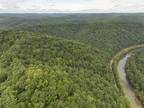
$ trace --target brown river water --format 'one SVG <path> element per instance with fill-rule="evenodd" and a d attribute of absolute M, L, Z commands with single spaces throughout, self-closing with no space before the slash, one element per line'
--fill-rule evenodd
<path fill-rule="evenodd" d="M 126 96 L 130 102 L 131 104 L 131 108 L 143 108 L 142 104 L 141 103 L 136 96 L 133 90 L 128 81 L 126 77 L 125 66 L 127 61 L 129 57 L 132 57 L 130 56 L 132 55 L 128 54 L 120 60 L 118 64 L 118 70 L 120 78 L 121 84 L 123 87 L 124 92 Z"/>

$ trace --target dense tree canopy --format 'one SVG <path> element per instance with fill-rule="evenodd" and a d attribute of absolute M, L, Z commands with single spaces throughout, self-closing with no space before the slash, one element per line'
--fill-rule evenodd
<path fill-rule="evenodd" d="M 132 45 L 144 43 L 144 26 L 142 22 L 136 22 L 134 16 L 119 16 L 111 14 L 105 15 L 57 15 L 52 16 L 46 15 L 23 15 L 2 15 L 0 18 L 4 19 L 0 21 L 1 26 L 0 29 L 0 108 L 129 108 L 129 103 L 123 94 L 116 86 L 113 73 L 110 69 L 110 60 L 115 53 L 124 48 Z M 142 19 L 144 17 L 140 16 L 138 18 Z"/>
<path fill-rule="evenodd" d="M 28 107 L 32 108 L 58 107 L 56 108 L 63 107 L 71 107 L 69 108 L 77 107 L 86 108 L 93 107 L 105 107 L 107 106 L 112 107 L 116 107 L 118 103 L 118 105 L 123 104 L 116 98 L 121 96 L 117 94 L 118 90 L 111 84 L 106 79 L 110 77 L 101 63 L 103 60 L 102 56 L 98 53 L 102 53 L 97 50 L 80 43 L 59 39 L 52 38 L 47 36 L 43 36 L 39 37 L 38 35 L 34 36 L 22 38 L 14 44 L 5 52 L 1 55 L 0 64 L 1 71 L 0 74 L 0 79 L 1 83 L 0 90 L 1 94 L 0 101 L 1 101 L 0 106 L 3 107 L 22 107 L 26 108 Z M 115 89 L 115 91 L 112 90 Z M 110 103 L 113 102 L 113 104 Z"/>

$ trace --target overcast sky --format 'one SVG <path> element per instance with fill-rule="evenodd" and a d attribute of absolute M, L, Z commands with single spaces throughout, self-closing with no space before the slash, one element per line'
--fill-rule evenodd
<path fill-rule="evenodd" d="M 78 12 L 82 12 L 99 13 L 117 12 L 144 12 L 144 0 L 0 0 L 0 13 L 9 13 L 13 12 L 16 13 L 27 13 L 44 12 L 42 13 L 48 12 L 52 12 L 50 13 L 57 12 L 74 12 L 72 13 Z"/>

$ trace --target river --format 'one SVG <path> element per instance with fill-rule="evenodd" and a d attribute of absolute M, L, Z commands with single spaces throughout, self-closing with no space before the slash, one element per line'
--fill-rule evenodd
<path fill-rule="evenodd" d="M 134 108 L 143 108 L 142 104 L 141 103 L 137 97 L 136 96 L 134 92 L 127 79 L 125 70 L 125 66 L 127 61 L 129 57 L 132 57 L 130 56 L 132 55 L 128 54 L 120 60 L 118 64 L 118 70 L 120 78 L 120 80 L 124 90 L 124 92 L 126 96 L 129 100 L 131 104 L 131 107 Z"/>

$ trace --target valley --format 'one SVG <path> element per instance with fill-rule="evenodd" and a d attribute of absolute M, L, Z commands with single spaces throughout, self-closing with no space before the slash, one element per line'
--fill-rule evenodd
<path fill-rule="evenodd" d="M 115 55 L 125 48 L 130 48 L 128 47 L 144 44 L 144 24 L 143 20 L 144 16 L 143 14 L 81 14 L 83 15 L 75 14 L 1 14 L 0 17 L 4 18 L 0 22 L 1 25 L 0 30 L 0 108 L 131 108 L 131 103 L 126 97 L 122 88 L 121 88 L 119 76 L 117 71 L 112 70 L 109 63 Z M 131 86 L 134 78 L 129 78 Z M 143 94 L 141 94 L 140 100 L 143 100 Z M 126 69 L 126 74 L 129 74 L 129 70 Z M 141 59 L 141 66 L 143 65 L 143 59 Z M 139 87 L 144 87 L 141 83 Z M 129 64 L 129 60 L 125 67 Z M 143 72 L 143 68 L 139 69 Z"/>

